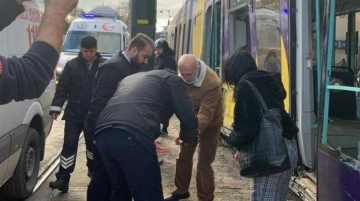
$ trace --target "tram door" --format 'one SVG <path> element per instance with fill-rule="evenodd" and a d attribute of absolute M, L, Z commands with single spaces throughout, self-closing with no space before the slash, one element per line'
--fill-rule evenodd
<path fill-rule="evenodd" d="M 324 101 L 329 101 L 329 109 L 327 130 L 325 130 L 326 136 L 323 140 L 323 144 L 332 149 L 337 150 L 349 157 L 356 159 L 360 156 L 360 141 L 360 120 L 359 109 L 360 111 L 359 97 L 354 87 L 358 87 L 357 80 L 357 76 L 359 69 L 360 62 L 358 52 L 358 46 L 360 26 L 360 12 L 349 12 L 349 13 L 338 15 L 335 18 L 334 46 L 331 67 L 331 73 L 327 87 L 329 89 L 329 99 Z M 349 89 L 350 87 L 354 89 Z"/>
<path fill-rule="evenodd" d="M 221 17 L 221 1 L 217 1 L 215 4 L 211 5 L 206 9 L 205 22 L 203 50 L 202 60 L 212 68 L 217 71 L 218 74 L 219 72 L 220 58 L 220 45 Z"/>
<path fill-rule="evenodd" d="M 329 1 L 329 21 L 328 26 L 323 31 L 327 36 L 330 42 L 323 48 L 326 54 L 326 58 L 330 63 L 326 63 L 326 77 L 327 83 L 323 82 L 321 86 L 325 88 L 323 115 L 321 135 L 321 144 L 318 148 L 317 155 L 317 172 L 318 200 L 360 200 L 360 192 L 358 188 L 353 188 L 360 185 L 360 172 L 358 166 L 360 158 L 360 121 L 359 108 L 360 108 L 358 92 L 360 92 L 357 77 L 360 65 L 358 52 L 359 48 L 360 12 L 356 12 L 360 6 L 360 1 L 350 0 L 339 6 L 333 1 Z M 331 17 L 335 16 L 334 25 Z M 334 35 L 331 34 L 334 29 Z"/>
<path fill-rule="evenodd" d="M 223 33 L 224 35 L 222 43 L 222 52 L 225 56 L 231 54 L 234 50 L 239 49 L 245 49 L 250 50 L 250 38 L 249 12 L 248 6 L 239 6 L 241 2 L 235 1 L 237 0 L 232 0 L 230 3 L 228 14 L 223 17 L 227 18 L 223 21 L 228 23 L 224 25 L 227 31 Z M 234 101 L 233 88 L 226 84 L 223 84 L 224 114 L 223 128 L 227 128 L 222 131 L 225 135 L 229 134 L 232 128 L 233 119 Z"/>

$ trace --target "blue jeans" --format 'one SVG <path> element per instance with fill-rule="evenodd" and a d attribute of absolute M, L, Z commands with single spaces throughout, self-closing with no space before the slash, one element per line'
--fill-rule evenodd
<path fill-rule="evenodd" d="M 132 197 L 136 201 L 164 201 L 161 180 L 160 166 L 159 168 L 154 142 L 148 139 L 138 132 L 132 133 L 123 130 L 121 129 L 111 128 L 102 131 L 97 134 L 95 138 L 97 147 L 114 189 L 111 196 L 111 201 L 131 201 Z"/>

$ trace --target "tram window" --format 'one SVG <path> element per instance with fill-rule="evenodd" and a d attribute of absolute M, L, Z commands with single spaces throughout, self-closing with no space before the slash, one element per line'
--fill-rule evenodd
<path fill-rule="evenodd" d="M 357 87 L 360 87 L 360 57 L 359 53 L 360 47 L 359 49 L 360 42 L 359 42 L 360 24 L 360 12 L 359 12 L 355 14 L 355 28 L 357 43 L 355 49 L 356 47 L 356 53 L 355 62 L 354 71 L 357 77 L 356 84 Z"/>
<path fill-rule="evenodd" d="M 249 27 L 249 19 L 247 16 L 248 12 L 247 7 L 233 11 L 230 15 L 229 20 L 229 38 L 233 41 L 230 41 L 230 52 L 234 51 L 235 49 L 239 49 L 249 47 L 250 45 L 249 39 L 250 40 L 249 36 L 248 36 L 250 32 Z"/>
<path fill-rule="evenodd" d="M 206 12 L 204 21 L 205 25 L 204 30 L 204 39 L 202 55 L 202 60 L 206 63 L 210 64 L 211 49 L 210 44 L 211 46 L 212 27 L 211 18 L 212 20 L 212 9 L 213 8 L 209 7 Z"/>
<path fill-rule="evenodd" d="M 334 54 L 335 52 L 333 63 L 333 71 L 343 72 L 347 72 L 349 65 L 347 53 L 346 48 L 347 50 L 347 44 L 348 24 L 348 16 L 346 15 L 342 16 L 342 15 L 336 17 L 336 28 L 335 35 Z"/>
<path fill-rule="evenodd" d="M 271 72 L 280 72 L 280 41 L 280 25 L 279 10 L 276 8 L 268 6 L 269 7 L 263 7 L 256 10 L 256 24 L 257 30 L 258 52 L 258 65 L 260 69 L 265 70 Z"/>

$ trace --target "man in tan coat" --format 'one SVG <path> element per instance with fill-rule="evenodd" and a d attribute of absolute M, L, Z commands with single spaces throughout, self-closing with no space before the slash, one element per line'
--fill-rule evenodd
<path fill-rule="evenodd" d="M 192 103 L 192 107 L 197 115 L 198 123 L 198 131 L 199 141 L 194 143 L 185 144 L 181 144 L 179 156 L 176 162 L 176 169 L 175 182 L 176 190 L 164 201 L 174 201 L 190 197 L 189 188 L 191 178 L 194 152 L 199 144 L 198 155 L 198 159 L 196 179 L 198 201 L 212 201 L 214 198 L 214 191 L 215 187 L 214 180 L 214 173 L 211 165 L 215 158 L 217 148 L 217 144 L 220 136 L 220 130 L 223 120 L 223 106 L 221 85 L 221 81 L 216 73 L 203 62 L 193 55 L 187 54 L 180 57 L 178 64 L 179 74 L 187 84 L 188 95 Z"/>

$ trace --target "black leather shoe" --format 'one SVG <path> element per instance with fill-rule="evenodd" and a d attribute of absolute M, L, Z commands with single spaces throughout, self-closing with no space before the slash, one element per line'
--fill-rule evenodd
<path fill-rule="evenodd" d="M 68 181 L 64 179 L 58 179 L 55 181 L 53 181 L 49 183 L 49 187 L 53 189 L 57 189 L 62 192 L 65 193 L 69 192 L 68 191 L 69 185 L 69 181 Z"/>
<path fill-rule="evenodd" d="M 190 193 L 189 192 L 183 193 L 185 194 L 180 194 L 173 192 L 172 194 L 164 199 L 164 201 L 179 201 L 181 199 L 185 199 L 190 197 Z"/>

